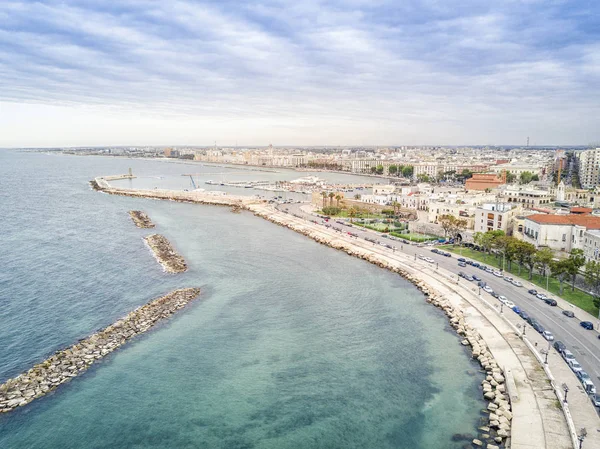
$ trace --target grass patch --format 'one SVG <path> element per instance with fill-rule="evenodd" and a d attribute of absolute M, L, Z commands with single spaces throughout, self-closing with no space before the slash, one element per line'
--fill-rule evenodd
<path fill-rule="evenodd" d="M 396 237 L 415 242 L 424 242 L 438 239 L 438 237 L 433 235 L 423 234 L 411 233 L 407 233 L 391 232 L 390 234 Z"/>
<path fill-rule="evenodd" d="M 386 219 L 387 217 L 381 214 L 372 213 L 366 214 L 368 213 L 358 213 L 352 218 L 356 219 L 358 218 L 381 219 Z M 332 217 L 349 218 L 350 218 L 348 214 L 348 209 L 342 209 L 339 213 L 339 214 L 334 215 L 330 215 L 326 214 L 321 210 L 317 211 L 318 214 L 323 215 L 327 215 Z"/>
<path fill-rule="evenodd" d="M 598 309 L 593 303 L 593 296 L 577 288 L 573 291 L 571 285 L 567 281 L 563 282 L 563 293 L 560 295 L 560 284 L 558 280 L 549 276 L 548 283 L 548 291 L 553 294 L 582 309 L 596 317 L 598 316 Z M 451 245 L 443 245 L 442 247 L 449 251 L 483 263 L 491 267 L 502 269 L 502 258 L 473 250 L 468 248 L 462 248 Z M 529 275 L 528 271 L 525 267 L 521 268 L 520 273 L 518 264 L 513 262 L 511 270 L 508 270 L 508 263 L 505 267 L 505 271 L 515 277 L 519 277 L 542 288 L 546 289 L 546 278 L 535 272 L 531 280 L 528 279 Z"/>
<path fill-rule="evenodd" d="M 386 223 L 375 223 L 367 224 L 358 222 L 354 222 L 354 225 L 360 226 L 369 229 L 374 230 L 380 232 L 396 232 L 404 230 L 402 229 L 404 228 L 399 228 L 394 226 L 394 225 Z"/>

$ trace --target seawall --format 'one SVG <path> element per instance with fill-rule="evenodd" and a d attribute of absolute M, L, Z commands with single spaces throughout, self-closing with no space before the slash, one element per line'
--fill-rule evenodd
<path fill-rule="evenodd" d="M 157 260 L 168 273 L 179 273 L 187 271 L 187 264 L 182 256 L 175 251 L 167 238 L 159 234 L 154 234 L 144 237 L 144 239 L 154 254 Z"/>
<path fill-rule="evenodd" d="M 139 228 L 154 228 L 155 224 L 151 220 L 143 211 L 133 210 L 128 212 L 130 216 L 135 225 Z"/>
<path fill-rule="evenodd" d="M 67 348 L 59 351 L 41 363 L 35 365 L 27 371 L 14 378 L 8 380 L 0 386 L 0 413 L 7 413 L 51 392 L 61 385 L 82 374 L 94 363 L 126 343 L 132 338 L 147 331 L 161 320 L 170 316 L 184 307 L 201 293 L 199 288 L 177 289 L 134 310 L 111 325 Z"/>

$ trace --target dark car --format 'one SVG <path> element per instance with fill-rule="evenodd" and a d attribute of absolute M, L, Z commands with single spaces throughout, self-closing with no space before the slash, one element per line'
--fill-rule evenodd
<path fill-rule="evenodd" d="M 592 323 L 588 321 L 581 321 L 580 324 L 583 327 L 588 330 L 593 330 L 593 328 L 594 328 Z"/>
<path fill-rule="evenodd" d="M 477 284 L 480 287 L 485 287 L 486 285 L 485 281 L 479 280 Z M 475 278 L 474 279 L 478 280 L 475 277 L 476 276 L 472 276 Z"/>
<path fill-rule="evenodd" d="M 557 306 L 557 301 L 551 298 L 548 298 L 544 299 L 544 301 L 545 303 L 551 306 Z"/>
<path fill-rule="evenodd" d="M 477 262 L 472 262 L 472 266 L 476 267 L 480 267 L 480 264 Z"/>
<path fill-rule="evenodd" d="M 563 342 L 559 341 L 555 341 L 553 345 L 556 350 L 561 354 L 566 349 L 566 345 Z"/>
<path fill-rule="evenodd" d="M 542 333 L 546 330 L 545 329 L 541 324 L 536 321 L 532 326 L 537 332 L 541 334 Z"/>
<path fill-rule="evenodd" d="M 472 275 L 470 276 L 472 276 L 474 280 L 479 281 L 481 281 L 481 278 L 474 274 Z"/>
<path fill-rule="evenodd" d="M 460 277 L 464 277 L 465 275 L 465 273 L 461 271 L 458 273 L 459 278 Z"/>
<path fill-rule="evenodd" d="M 494 291 L 494 292 L 491 293 L 491 294 L 494 298 L 498 298 L 500 295 L 498 293 Z"/>
<path fill-rule="evenodd" d="M 562 314 L 570 318 L 574 317 L 574 312 L 573 312 L 569 310 L 564 310 L 563 309 Z"/>
<path fill-rule="evenodd" d="M 435 248 L 430 251 L 434 253 L 439 253 L 440 251 L 436 248 Z"/>
<path fill-rule="evenodd" d="M 533 295 L 537 295 L 537 290 L 533 289 L 529 289 L 531 290 L 528 290 L 528 293 Z"/>
<path fill-rule="evenodd" d="M 537 321 L 534 317 L 530 316 L 527 318 L 527 322 L 532 326 L 535 324 L 533 323 L 537 323 Z"/>
<path fill-rule="evenodd" d="M 466 259 L 461 257 L 461 258 L 456 259 L 459 261 L 457 262 L 466 262 Z"/>
<path fill-rule="evenodd" d="M 521 311 L 520 315 L 522 319 L 524 319 L 526 322 L 530 317 L 527 312 L 523 311 Z"/>
<path fill-rule="evenodd" d="M 447 252 L 443 254 L 444 256 L 448 257 L 452 257 L 451 253 Z"/>
<path fill-rule="evenodd" d="M 465 274 L 464 278 L 468 281 L 472 281 L 474 280 L 472 276 L 468 274 Z"/>
<path fill-rule="evenodd" d="M 485 271 L 487 268 L 485 265 L 480 265 L 479 268 L 480 269 Z"/>

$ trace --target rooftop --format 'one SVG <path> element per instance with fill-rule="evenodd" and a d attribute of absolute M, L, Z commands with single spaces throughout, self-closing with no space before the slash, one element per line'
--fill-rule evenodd
<path fill-rule="evenodd" d="M 526 220 L 530 220 L 540 224 L 563 225 L 581 226 L 590 229 L 600 229 L 600 217 L 597 217 L 589 215 L 558 215 L 537 214 L 526 217 Z"/>

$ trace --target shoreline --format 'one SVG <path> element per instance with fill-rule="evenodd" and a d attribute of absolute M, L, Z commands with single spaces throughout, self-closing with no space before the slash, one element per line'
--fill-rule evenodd
<path fill-rule="evenodd" d="M 175 290 L 149 302 L 135 309 L 112 324 L 66 348 L 55 352 L 52 356 L 28 370 L 0 385 L 0 413 L 7 413 L 19 407 L 25 406 L 34 400 L 44 396 L 70 380 L 84 373 L 91 365 L 125 344 L 131 339 L 148 331 L 160 321 L 172 315 L 198 297 L 200 293 L 200 288 L 187 288 Z"/>

